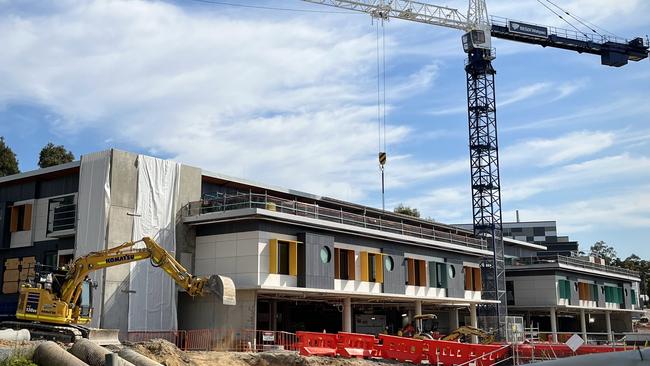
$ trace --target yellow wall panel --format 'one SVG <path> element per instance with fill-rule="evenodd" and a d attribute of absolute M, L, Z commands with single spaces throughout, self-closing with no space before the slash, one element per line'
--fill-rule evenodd
<path fill-rule="evenodd" d="M 277 239 L 270 239 L 269 242 L 269 260 L 270 258 L 269 267 L 269 273 L 277 274 L 278 272 L 278 243 Z"/>

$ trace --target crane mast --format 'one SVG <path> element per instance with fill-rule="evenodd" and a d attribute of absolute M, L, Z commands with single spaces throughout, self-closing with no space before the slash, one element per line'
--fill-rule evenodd
<path fill-rule="evenodd" d="M 465 32 L 462 38 L 463 49 L 467 55 L 466 72 L 473 221 L 474 234 L 485 238 L 493 255 L 482 260 L 483 295 L 486 299 L 498 301 L 479 306 L 481 328 L 492 329 L 499 336 L 503 336 L 507 306 L 505 284 L 505 267 L 502 234 L 502 218 L 495 91 L 495 69 L 491 66 L 496 54 L 491 45 L 491 36 L 514 41 L 574 51 L 580 53 L 600 55 L 602 65 L 618 67 L 625 65 L 630 61 L 638 61 L 648 58 L 648 41 L 638 37 L 629 41 L 602 36 L 598 36 L 489 16 L 485 0 L 469 0 L 466 16 L 456 9 L 411 0 L 302 0 L 307 2 L 367 13 L 373 17 L 383 19 L 395 18 L 432 25 L 458 29 Z"/>

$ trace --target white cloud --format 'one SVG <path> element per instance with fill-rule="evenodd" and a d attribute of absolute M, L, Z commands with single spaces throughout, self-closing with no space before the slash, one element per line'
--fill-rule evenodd
<path fill-rule="evenodd" d="M 552 103 L 567 97 L 575 93 L 581 89 L 586 85 L 586 80 L 581 79 L 564 82 L 546 81 L 536 82 L 509 90 L 497 95 L 497 109 L 515 104 L 519 105 L 523 101 L 532 99 L 537 103 L 544 103 L 542 104 Z M 464 105 L 437 109 L 429 113 L 436 116 L 467 113 L 467 107 Z"/>
<path fill-rule="evenodd" d="M 372 30 L 317 19 L 287 18 L 253 19 L 226 17 L 216 12 L 191 12 L 167 3 L 140 1 L 118 2 L 69 0 L 50 13 L 37 15 L 4 13 L 0 18 L 0 31 L 4 36 L 4 50 L 0 55 L 0 77 L 4 81 L 0 93 L 0 106 L 15 103 L 39 104 L 59 116 L 50 123 L 51 129 L 73 135 L 87 127 L 98 128 L 115 143 L 129 145 L 211 170 L 352 200 L 361 199 L 368 190 L 376 189 L 376 153 L 377 149 L 375 39 Z M 425 67 L 398 85 L 400 94 L 415 93 L 433 82 L 438 68 L 433 64 Z M 409 133 L 409 128 L 393 124 L 387 128 L 387 143 L 403 141 Z"/>
<path fill-rule="evenodd" d="M 521 215 L 538 220 L 557 220 L 562 226 L 562 231 L 568 234 L 572 234 L 590 231 L 597 229 L 606 230 L 625 228 L 645 228 L 650 227 L 650 193 L 650 186 L 639 186 L 641 187 L 619 189 L 616 194 L 595 197 L 591 199 L 581 199 L 558 204 L 534 205 L 519 209 Z M 513 212 L 507 212 L 508 215 L 513 216 Z"/>
<path fill-rule="evenodd" d="M 509 201 L 521 201 L 544 192 L 562 191 L 566 192 L 576 188 L 583 189 L 591 189 L 595 186 L 601 186 L 607 183 L 616 182 L 621 184 L 650 177 L 650 158 L 643 156 L 637 157 L 626 154 L 608 156 L 570 165 L 563 166 L 559 168 L 546 171 L 537 169 L 538 175 L 532 178 L 516 179 L 502 179 L 502 199 Z"/>
<path fill-rule="evenodd" d="M 507 146 L 503 151 L 501 156 L 502 166 L 524 164 L 542 167 L 573 161 L 581 157 L 588 156 L 611 147 L 614 143 L 617 136 L 614 132 L 586 131 L 579 131 L 570 133 L 551 139 L 535 138 L 511 145 Z"/>

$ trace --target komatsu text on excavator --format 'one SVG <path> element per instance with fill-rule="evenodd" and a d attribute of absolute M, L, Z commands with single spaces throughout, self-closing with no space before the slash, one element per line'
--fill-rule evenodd
<path fill-rule="evenodd" d="M 75 260 L 67 267 L 62 267 L 50 273 L 39 271 L 33 279 L 23 284 L 20 289 L 18 307 L 16 313 L 17 321 L 5 321 L 0 326 L 16 329 L 29 329 L 33 338 L 53 339 L 64 342 L 72 342 L 80 338 L 87 338 L 104 344 L 117 343 L 117 330 L 92 329 L 83 325 L 90 323 L 93 314 L 92 291 L 96 285 L 88 278 L 88 274 L 94 271 L 142 260 L 149 259 L 152 266 L 162 269 L 183 289 L 191 296 L 203 295 L 210 292 L 223 300 L 224 305 L 236 305 L 235 286 L 229 277 L 214 275 L 209 277 L 193 276 L 170 253 L 148 236 L 138 241 L 130 241 L 110 249 L 90 253 Z M 144 247 L 135 247 L 140 242 L 144 243 Z"/>

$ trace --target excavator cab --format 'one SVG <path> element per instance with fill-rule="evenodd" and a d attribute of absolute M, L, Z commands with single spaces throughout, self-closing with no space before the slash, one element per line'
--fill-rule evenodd
<path fill-rule="evenodd" d="M 92 301 L 94 288 L 96 287 L 90 279 L 86 279 L 82 284 L 82 291 L 79 297 L 77 304 L 79 311 L 79 318 L 86 318 L 88 323 L 92 317 L 93 307 Z"/>

